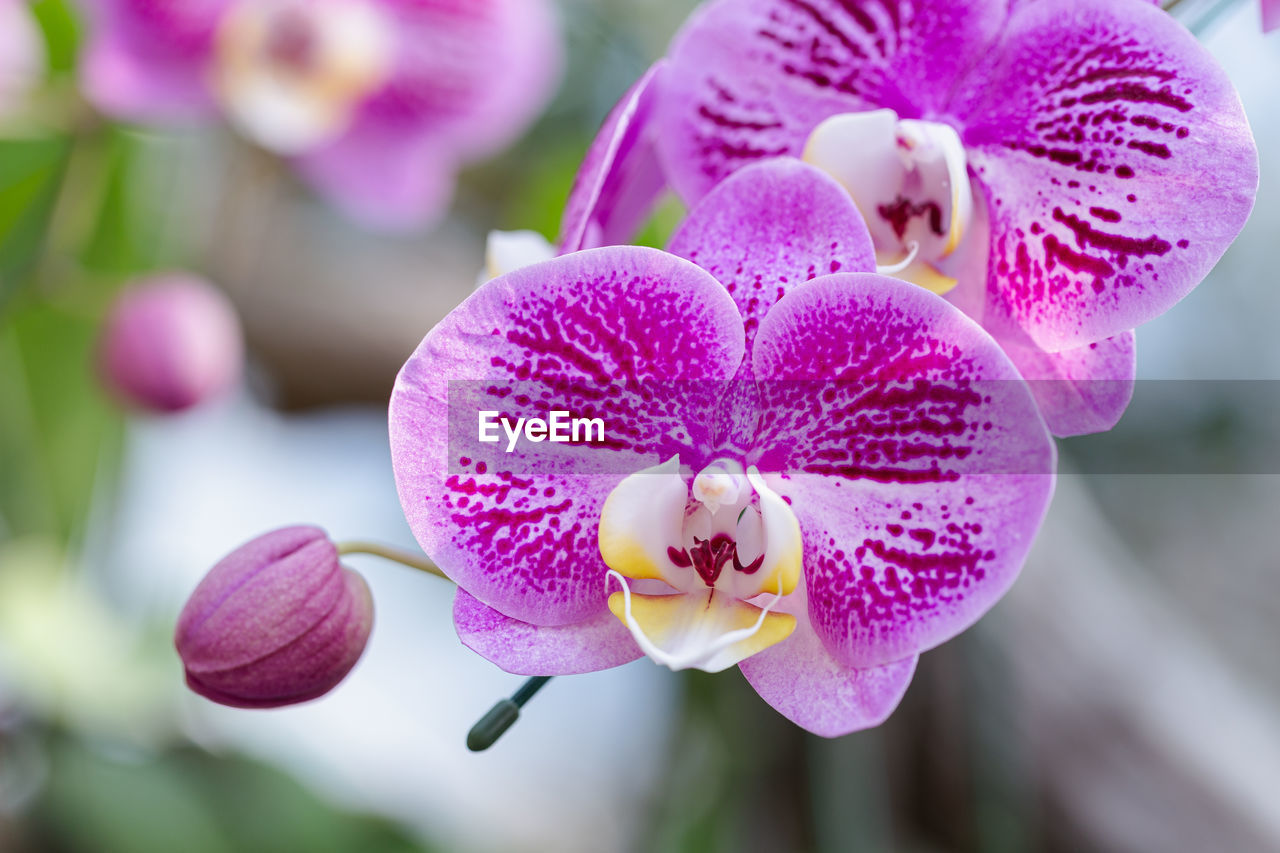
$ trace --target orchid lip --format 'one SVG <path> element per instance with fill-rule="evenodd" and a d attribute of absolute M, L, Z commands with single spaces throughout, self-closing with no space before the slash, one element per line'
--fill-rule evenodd
<path fill-rule="evenodd" d="M 805 161 L 827 172 L 845 187 L 867 222 L 876 249 L 879 271 L 909 280 L 935 292 L 945 292 L 955 286 L 955 280 L 946 275 L 946 262 L 960 247 L 969 231 L 974 215 L 973 189 L 968 176 L 967 155 L 957 131 L 942 122 L 900 118 L 890 109 L 872 111 L 840 114 L 821 122 L 810 135 L 803 150 Z"/>
<path fill-rule="evenodd" d="M 801 546 L 799 524 L 783 499 L 771 490 L 755 467 L 745 470 L 737 460 L 719 459 L 704 467 L 687 485 L 676 456 L 665 463 L 630 476 L 612 491 L 602 511 L 600 526 L 601 554 L 610 569 L 605 578 L 615 580 L 623 587 L 609 597 L 609 605 L 648 657 L 674 669 L 694 667 L 717 672 L 788 637 L 795 626 L 791 614 L 774 612 L 775 605 L 794 590 L 800 578 Z M 662 581 L 672 593 L 651 595 L 631 591 L 625 579 Z M 764 594 L 773 596 L 764 608 L 749 602 Z"/>

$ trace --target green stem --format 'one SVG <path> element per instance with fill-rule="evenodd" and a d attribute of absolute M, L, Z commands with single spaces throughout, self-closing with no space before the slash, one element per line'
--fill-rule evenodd
<path fill-rule="evenodd" d="M 502 699 L 479 721 L 469 731 L 466 742 L 468 749 L 474 752 L 487 750 L 518 720 L 521 708 L 550 680 L 551 676 L 536 676 L 528 679 L 509 699 Z"/>
<path fill-rule="evenodd" d="M 355 554 L 365 554 L 377 556 L 387 560 L 400 563 L 404 565 L 446 580 L 450 580 L 440 569 L 424 557 L 376 543 L 361 541 L 349 541 L 337 544 L 337 551 L 340 556 Z"/>

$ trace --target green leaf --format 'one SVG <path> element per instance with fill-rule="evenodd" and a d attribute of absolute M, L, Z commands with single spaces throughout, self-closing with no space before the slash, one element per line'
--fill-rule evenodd
<path fill-rule="evenodd" d="M 13 140 L 0 140 L 0 312 L 4 309 L 29 276 L 46 242 L 46 237 L 62 183 L 71 150 L 70 139 L 58 136 L 48 138 Z"/>
<path fill-rule="evenodd" d="M 0 328 L 0 514 L 12 534 L 47 534 L 65 543 L 82 530 L 97 479 L 118 448 L 122 433 L 121 414 L 103 395 L 95 373 L 96 317 L 48 304 L 31 303 L 12 310 Z"/>
<path fill-rule="evenodd" d="M 189 747 L 138 760 L 116 760 L 88 750 L 70 739 L 58 738 L 51 749 L 49 784 L 33 810 L 35 834 L 45 848 L 77 853 L 270 853 L 305 850 L 309 853 L 404 853 L 427 850 L 390 822 L 383 819 L 344 812 L 325 803 L 291 777 L 267 765 L 235 757 L 216 757 Z"/>
<path fill-rule="evenodd" d="M 56 73 L 69 71 L 74 68 L 79 48 L 80 34 L 80 26 L 76 14 L 67 0 L 36 0 L 30 7 L 45 35 L 50 70 Z"/>

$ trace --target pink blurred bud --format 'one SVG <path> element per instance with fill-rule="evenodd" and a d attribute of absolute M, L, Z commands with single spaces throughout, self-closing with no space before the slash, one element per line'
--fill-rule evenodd
<path fill-rule="evenodd" d="M 21 102 L 29 90 L 36 85 L 44 72 L 46 59 L 43 38 L 24 0 L 0 0 L 0 118 L 11 113 Z"/>
<path fill-rule="evenodd" d="M 302 526 L 278 529 L 250 541 L 221 560 L 199 584 L 179 616 L 174 641 L 185 668 L 187 684 L 195 692 L 217 703 L 241 708 L 269 708 L 308 701 L 329 692 L 348 674 L 363 652 L 372 628 L 373 606 L 368 587 L 358 574 L 339 565 L 336 547 L 319 528 Z"/>
<path fill-rule="evenodd" d="M 118 297 L 107 319 L 100 351 L 103 379 L 124 398 L 146 409 L 159 412 L 175 412 L 188 409 L 227 390 L 241 374 L 243 353 L 239 321 L 229 301 L 211 285 L 190 275 L 174 274 L 147 279 L 131 285 Z"/>

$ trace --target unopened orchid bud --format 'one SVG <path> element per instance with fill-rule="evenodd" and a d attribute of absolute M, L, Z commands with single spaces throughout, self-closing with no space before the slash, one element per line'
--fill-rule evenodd
<path fill-rule="evenodd" d="M 339 564 L 338 551 L 322 529 L 300 526 L 280 529 L 258 537 L 223 558 L 198 585 L 179 616 L 174 641 L 185 668 L 187 684 L 195 692 L 220 704 L 245 708 L 268 708 L 298 703 L 321 697 L 340 683 L 361 656 L 372 627 L 374 605 L 364 578 Z"/>
<path fill-rule="evenodd" d="M 197 277 L 183 274 L 170 274 L 143 280 L 128 287 L 117 299 L 106 322 L 100 353 L 103 378 L 125 400 L 155 412 L 175 412 L 189 409 L 227 390 L 239 377 L 244 357 L 239 321 L 229 301 L 215 288 Z"/>

